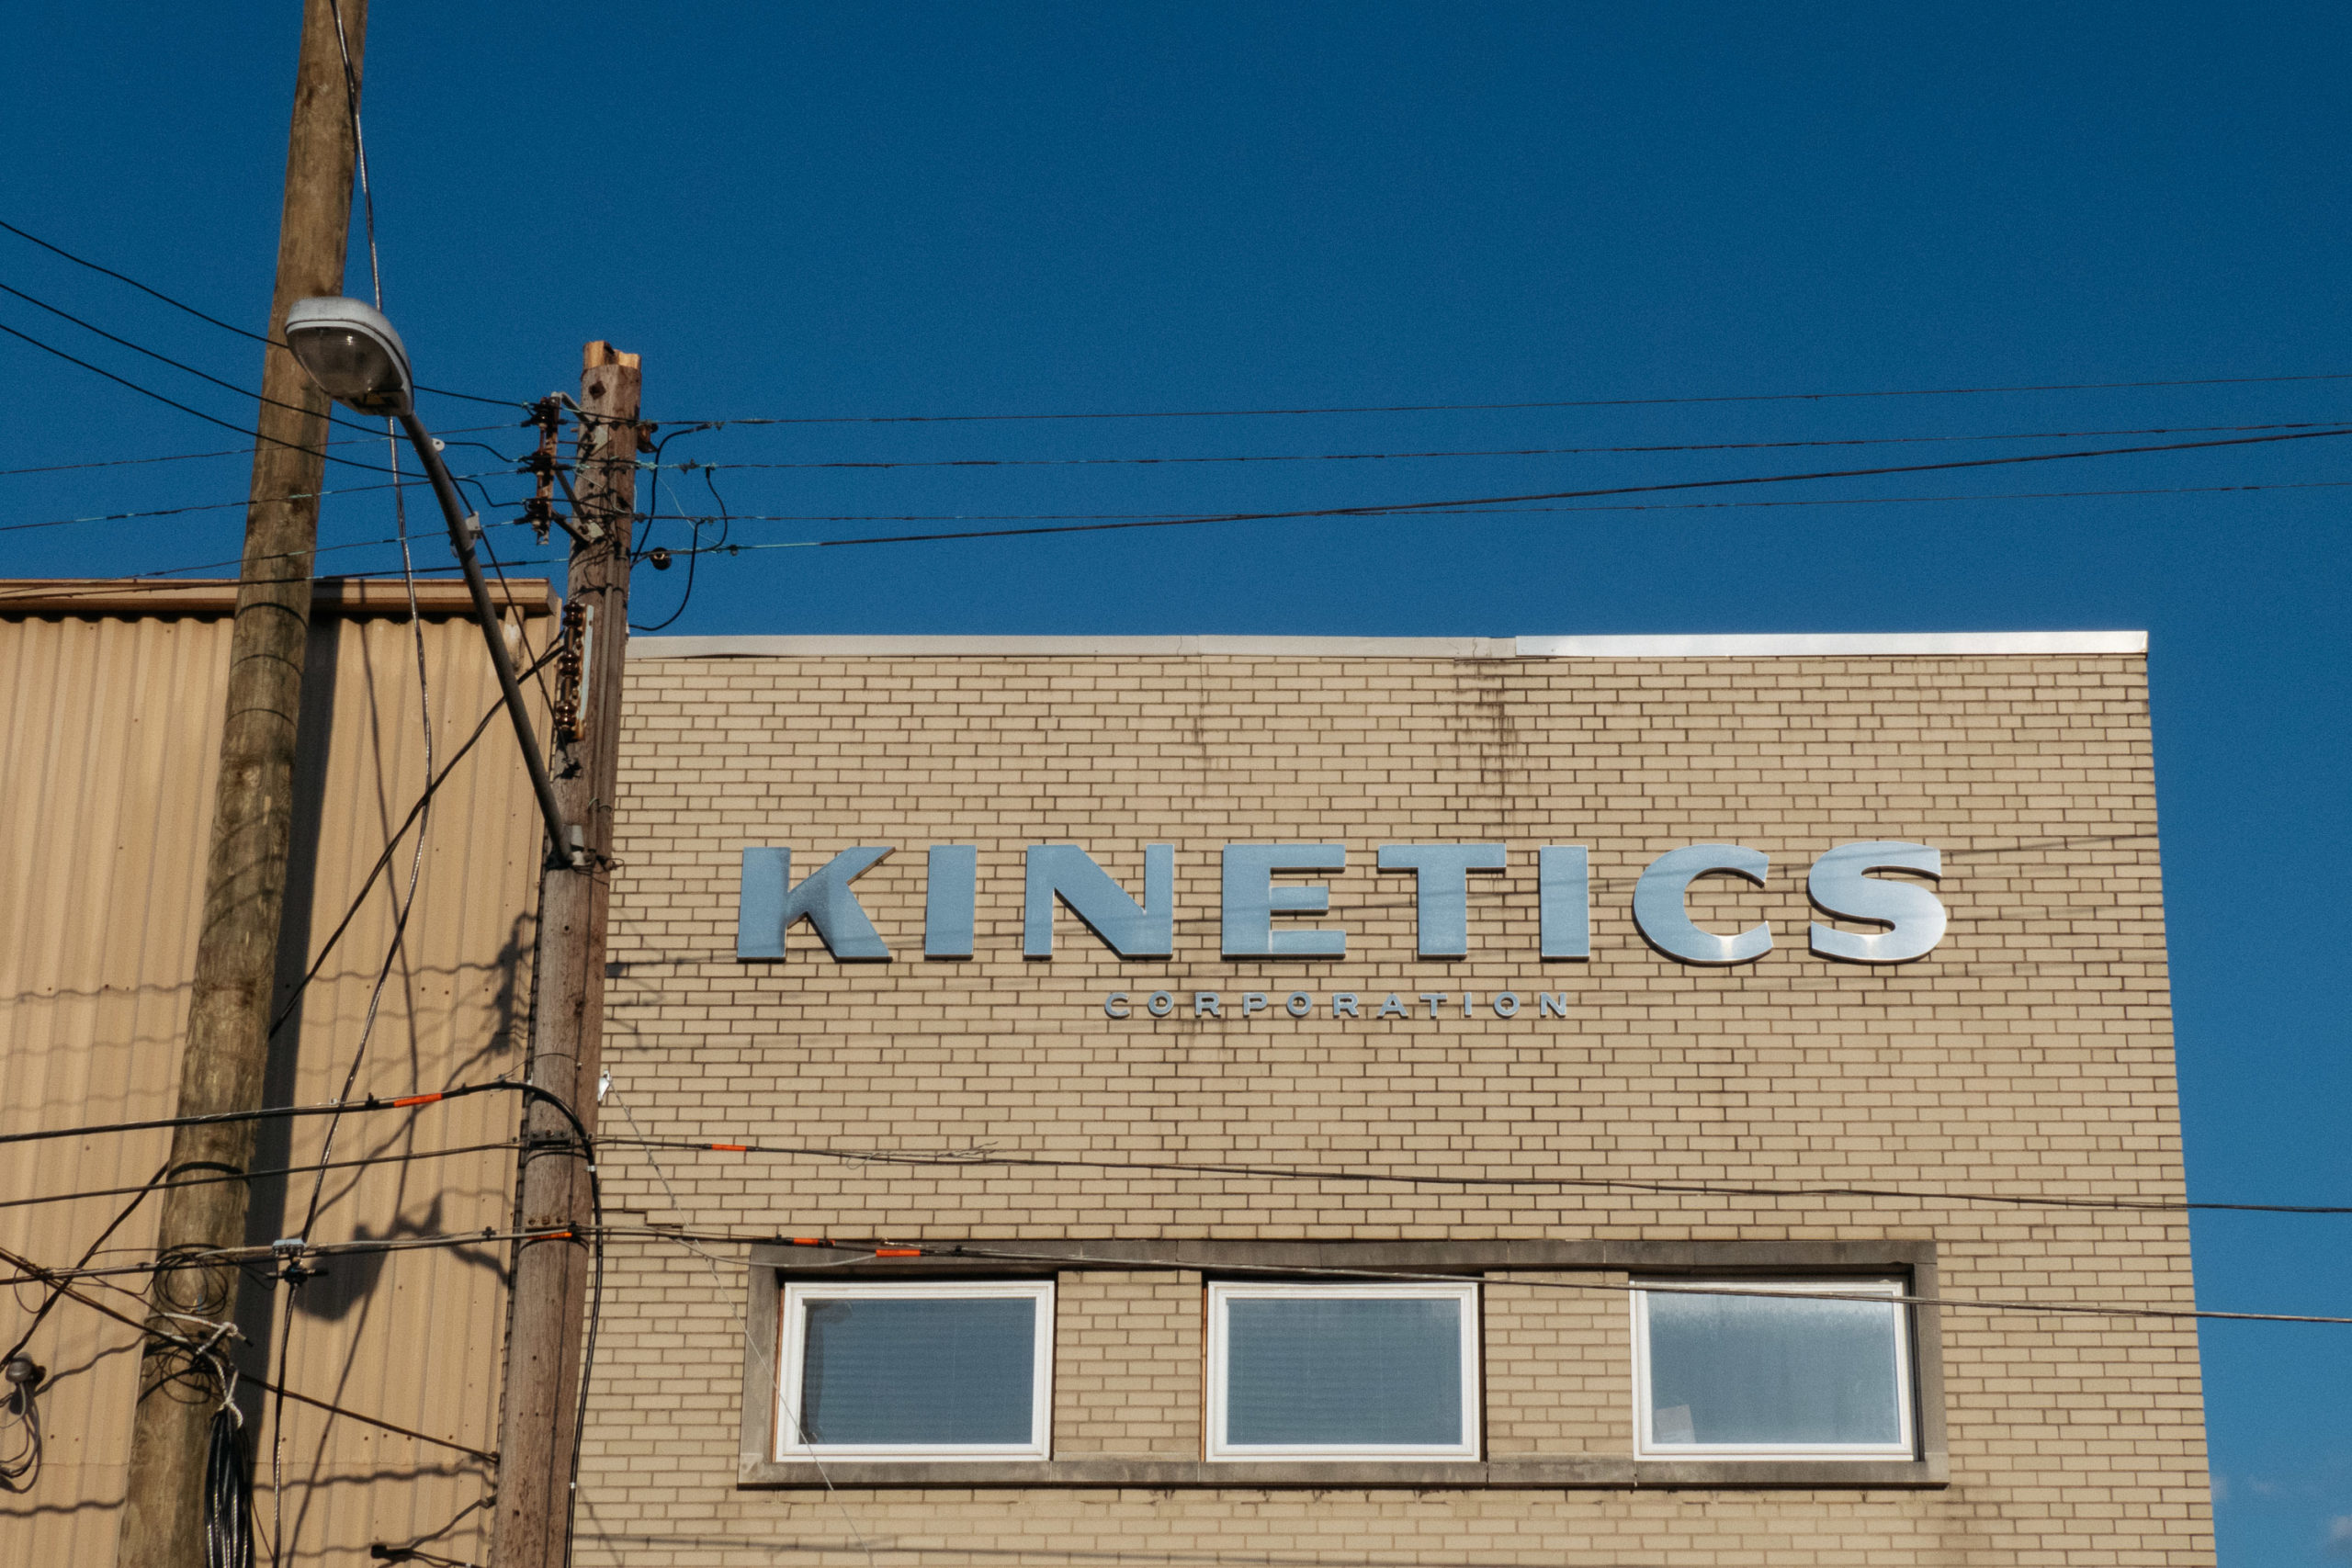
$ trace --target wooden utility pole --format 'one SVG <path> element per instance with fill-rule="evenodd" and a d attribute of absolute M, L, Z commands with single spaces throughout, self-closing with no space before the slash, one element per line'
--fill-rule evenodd
<path fill-rule="evenodd" d="M 570 558 L 566 635 L 576 638 L 559 699 L 555 788 L 563 818 L 585 837 L 585 869 L 552 864 L 543 873 L 538 916 L 529 1079 L 572 1108 L 593 1134 L 600 1071 L 606 928 L 639 423 L 640 360 L 598 342 L 586 344 L 581 390 L 573 525 L 593 538 L 574 541 Z M 589 1247 L 576 1237 L 522 1243 L 513 1275 L 492 1568 L 560 1568 L 567 1559 Z M 522 1228 L 584 1229 L 591 1220 L 587 1173 L 571 1122 L 551 1107 L 534 1102 L 525 1109 L 521 1216 Z"/>
<path fill-rule="evenodd" d="M 329 402 L 288 351 L 267 347 L 226 692 L 226 713 L 176 1114 L 186 1116 L 256 1110 L 261 1104 L 291 827 L 292 783 Z M 210 1360 L 194 1354 L 232 1314 L 238 1271 L 224 1263 L 174 1264 L 191 1254 L 243 1246 L 248 1191 L 242 1181 L 172 1187 L 164 1196 L 139 1387 L 117 1562 L 126 1568 L 202 1568 L 201 1497 L 209 1420 L 224 1394 Z M 353 113 L 330 0 L 305 0 L 269 333 L 277 339 L 292 300 L 342 292 L 354 170 Z M 170 1171 L 243 1172 L 253 1157 L 254 1123 L 243 1122 L 175 1129 Z M 356 84 L 364 42 L 368 0 L 339 0 Z"/>

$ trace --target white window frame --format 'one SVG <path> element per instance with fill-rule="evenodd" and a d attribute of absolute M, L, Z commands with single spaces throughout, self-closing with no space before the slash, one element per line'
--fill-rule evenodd
<path fill-rule="evenodd" d="M 1652 1461 L 1713 1461 L 1848 1460 L 1859 1461 L 1908 1461 L 1916 1458 L 1917 1383 L 1910 1311 L 1898 1301 L 1894 1312 L 1899 1441 L 1883 1444 L 1745 1444 L 1658 1443 L 1654 1436 L 1648 1304 L 1652 1287 L 1675 1294 L 1718 1291 L 1728 1294 L 1770 1292 L 1899 1298 L 1907 1293 L 1905 1280 L 1890 1278 L 1810 1277 L 1717 1280 L 1634 1279 L 1631 1294 L 1634 1358 L 1635 1458 Z"/>
<path fill-rule="evenodd" d="M 1204 1416 L 1206 1458 L 1216 1462 L 1279 1461 L 1475 1461 L 1480 1456 L 1482 1389 L 1479 1352 L 1483 1331 L 1477 1282 L 1333 1283 L 1294 1281 L 1211 1282 L 1208 1288 L 1208 1322 Z M 1452 1299 L 1460 1302 L 1462 1439 L 1454 1444 L 1236 1445 L 1226 1441 L 1228 1325 L 1227 1303 L 1238 1299 L 1318 1299 L 1337 1296 L 1386 1299 Z"/>
<path fill-rule="evenodd" d="M 1044 1461 L 1050 1458 L 1054 1285 L 1052 1280 L 858 1280 L 790 1281 L 784 1286 L 779 1334 L 775 1459 L 811 1460 L 932 1461 Z M 833 1444 L 804 1442 L 795 1413 L 800 1408 L 805 1371 L 808 1307 L 811 1302 L 908 1298 L 965 1300 L 1020 1298 L 1035 1302 L 1030 1442 L 1012 1444 L 946 1443 Z"/>

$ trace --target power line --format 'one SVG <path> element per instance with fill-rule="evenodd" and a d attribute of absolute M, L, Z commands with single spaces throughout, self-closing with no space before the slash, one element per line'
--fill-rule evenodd
<path fill-rule="evenodd" d="M 2341 381 L 2352 378 L 2352 372 L 2137 380 L 2098 383 L 2049 383 L 1916 389 L 1544 400 L 1374 405 L 1345 405 L 1137 412 L 733 417 L 671 421 L 716 430 L 729 425 L 866 424 L 1183 419 L 1461 412 L 1491 412 L 1811 401 L 2139 389 Z"/>
<path fill-rule="evenodd" d="M 0 1289 L 41 1281 L 89 1281 L 97 1283 L 199 1264 L 247 1265 L 295 1257 L 326 1258 L 471 1247 L 504 1241 L 585 1240 L 585 1232 L 568 1226 L 555 1225 L 505 1230 L 488 1227 L 480 1230 L 421 1235 L 356 1239 L 338 1243 L 303 1243 L 298 1249 L 289 1243 L 187 1251 L 138 1262 L 52 1269 L 0 1279 Z"/>
<path fill-rule="evenodd" d="M 1251 455 L 1045 458 L 977 458 L 729 462 L 712 463 L 691 460 L 673 466 L 679 470 L 771 470 L 1143 466 L 1377 461 L 1422 459 L 1517 457 L 1581 455 L 1628 455 L 2036 440 L 2072 440 L 2124 436 L 2316 429 L 2343 421 L 2034 432 L 1959 435 L 1920 435 L 1648 445 Z M 640 468 L 656 468 L 659 463 L 640 463 Z"/>
<path fill-rule="evenodd" d="M 1617 1283 L 1528 1277 L 1533 1266 L 1498 1263 L 1448 1272 L 1372 1267 L 1329 1267 L 1286 1263 L 1249 1264 L 1220 1258 L 1213 1271 L 1284 1277 L 1323 1277 L 1388 1281 L 1457 1283 L 1492 1272 L 1510 1272 L 1512 1286 L 1546 1290 L 1670 1293 L 1815 1301 L 1840 1300 L 2037 1314 L 2190 1320 L 2199 1319 L 2348 1325 L 2352 1316 L 2250 1313 L 2093 1303 L 2048 1303 L 2018 1299 L 1778 1290 L 1768 1286 L 1681 1285 L 1659 1281 Z M 793 1243 L 860 1255 L 838 1259 L 839 1264 L 863 1263 L 871 1258 L 922 1257 L 1103 1269 L 1200 1271 L 1200 1259 L 1023 1250 L 973 1243 L 881 1240 L 871 1243 L 795 1237 Z M 679 1242 L 693 1241 L 746 1244 L 754 1237 L 693 1233 L 669 1227 L 615 1227 L 609 1234 Z"/>
<path fill-rule="evenodd" d="M 271 1037 L 294 1015 L 308 987 L 313 982 L 366 902 L 376 880 L 389 866 L 397 845 L 412 826 L 427 811 L 431 798 L 453 773 L 457 766 L 481 739 L 503 707 L 503 702 L 492 704 L 438 774 L 430 776 L 424 791 L 391 836 L 347 908 L 305 974 L 289 993 L 268 1029 Z M 528 669 L 534 674 L 560 651 L 553 649 Z"/>
<path fill-rule="evenodd" d="M 1869 1198 L 2127 1213 L 2233 1212 L 2315 1215 L 2352 1215 L 2352 1206 L 2233 1203 L 2112 1198 L 2018 1195 L 1976 1191 L 1838 1186 L 1764 1186 L 1697 1181 L 1657 1181 L 1626 1178 L 1459 1177 L 1408 1170 L 1103 1159 L 955 1151 L 931 1153 L 736 1142 L 605 1136 L 601 1146 L 827 1158 L 857 1163 L 960 1168 L 1029 1168 L 1128 1171 L 1186 1177 L 1233 1177 L 1503 1190 L 1533 1189 L 1770 1199 Z"/>
<path fill-rule="evenodd" d="M 1958 1309 L 2069 1315 L 2352 1325 L 2352 1316 L 2247 1313 L 2077 1303 L 2053 1303 L 2014 1299 L 1773 1290 L 1768 1287 L 1679 1285 L 1661 1282 L 1628 1283 L 1514 1278 L 1511 1284 L 1538 1289 L 1719 1295 L 1810 1300 L 1839 1299 Z M 1283 1265 L 1250 1266 L 1219 1261 L 1218 1269 L 1283 1275 L 1309 1275 L 1419 1282 L 1455 1282 L 1465 1277 L 1463 1273 Z M 1102 1263 L 1084 1255 L 1018 1252 L 967 1244 L 911 1245 L 911 1249 L 926 1255 L 1017 1261 Z M 1122 1259 L 1120 1267 L 1193 1269 L 1200 1264 L 1174 1259 Z"/>
<path fill-rule="evenodd" d="M 135 1212 L 148 1194 L 157 1190 L 170 1171 L 171 1163 L 168 1157 L 146 1184 L 129 1190 L 130 1200 L 102 1230 L 85 1251 L 75 1268 L 85 1268 L 96 1257 L 106 1242 Z M 6 1365 L 24 1350 L 62 1296 L 62 1286 L 54 1284 L 17 1341 L 0 1359 L 0 1365 Z"/>
<path fill-rule="evenodd" d="M 337 457 L 318 448 L 281 440 L 197 409 L 63 351 L 5 323 L 0 323 L 0 332 L 149 398 L 221 428 L 337 463 L 378 472 L 390 472 L 380 466 Z"/>
<path fill-rule="evenodd" d="M 496 1454 L 411 1428 L 292 1390 L 258 1374 L 240 1370 L 239 1377 L 270 1392 L 324 1411 L 424 1442 L 467 1454 L 494 1466 L 499 1461 Z M 198 1341 L 140 1321 L 74 1288 L 70 1280 L 58 1280 L 60 1271 L 47 1269 L 5 1247 L 0 1247 L 0 1259 L 18 1269 L 29 1280 L 57 1282 L 64 1297 L 150 1337 L 162 1338 L 194 1352 L 202 1348 Z"/>
<path fill-rule="evenodd" d="M 137 466 L 160 463 L 251 456 L 250 446 L 212 451 L 42 465 L 0 470 L 0 478 L 45 473 Z M 452 435 L 513 428 L 507 424 L 457 428 L 443 434 Z M 322 444 L 325 446 L 346 446 L 377 439 L 372 432 L 364 436 L 336 438 Z M 485 446 L 481 443 L 450 443 L 456 445 Z"/>
<path fill-rule="evenodd" d="M 1937 495 L 1845 497 L 1752 501 L 1438 510 L 1424 514 L 1476 516 L 1585 513 L 1656 512 L 1690 510 L 1853 506 L 2228 493 L 2341 488 L 2352 488 L 2352 479 L 2199 486 L 2172 486 L 2026 492 L 1980 492 Z M 734 522 L 852 522 L 1033 521 L 1091 519 L 1181 518 L 1187 514 L 1172 513 L 869 513 L 731 514 Z M 714 547 L 706 553 L 731 554 L 741 550 L 779 547 L 766 545 L 746 545 L 721 549 Z M 649 521 L 697 521 L 687 513 L 650 514 Z"/>
<path fill-rule="evenodd" d="M 245 388 L 107 331 L 6 283 L 0 283 L 1 290 L 108 341 L 244 398 L 304 414 L 311 412 Z M 331 425 L 345 429 L 363 429 L 367 428 L 334 413 L 331 406 L 325 414 Z"/>
<path fill-rule="evenodd" d="M 13 524 L 0 525 L 0 532 L 26 531 L 244 508 L 252 504 L 250 497 L 231 501 Z M 402 490 L 424 485 L 424 479 L 404 479 L 310 492 L 298 492 L 286 499 L 298 500 Z M 492 476 L 471 475 L 461 477 L 469 480 Z"/>
<path fill-rule="evenodd" d="M 411 1109 L 489 1092 L 514 1092 L 553 1107 L 571 1123 L 584 1148 L 591 1143 L 578 1117 L 560 1097 L 536 1084 L 499 1078 L 442 1089 L 385 1099 L 371 1094 L 360 1102 L 331 1102 L 80 1125 L 0 1134 L 0 1145 L 115 1134 L 206 1124 L 298 1119 L 360 1111 L 370 1111 Z"/>
<path fill-rule="evenodd" d="M 1959 1309 L 2060 1315 L 2352 1325 L 2352 1316 L 2261 1313 L 2116 1303 L 1784 1290 L 1768 1286 L 1681 1285 L 1660 1281 L 1620 1282 L 1515 1277 L 1509 1282 L 1529 1288 L 1812 1300 L 1840 1299 Z M 1204 1268 L 1200 1258 L 1033 1250 L 983 1243 L 881 1239 L 868 1243 L 814 1236 L 797 1243 L 852 1256 L 824 1260 L 819 1267 L 861 1264 L 877 1258 L 929 1258 L 1099 1268 L 1193 1271 Z M 614 1238 L 745 1245 L 760 1238 L 660 1226 L 598 1226 L 585 1238 L 571 1228 L 444 1234 L 305 1247 L 303 1255 L 327 1258 L 481 1245 L 484 1241 Z M 1445 1270 L 1370 1266 L 1321 1266 L 1287 1262 L 1251 1264 L 1220 1258 L 1215 1271 L 1287 1277 L 1316 1277 L 1409 1282 L 1454 1282 L 1494 1272 L 1530 1273 L 1535 1266 L 1498 1263 Z M 45 1282 L 67 1288 L 75 1281 L 145 1273 L 191 1261 L 223 1262 L 263 1259 L 277 1255 L 269 1247 L 209 1251 L 178 1259 L 70 1270 L 40 1268 L 0 1249 L 0 1257 L 20 1268 L 21 1276 L 0 1283 Z"/>
<path fill-rule="evenodd" d="M 305 1163 L 274 1168 L 259 1168 L 235 1173 L 160 1179 L 141 1186 L 84 1190 L 0 1200 L 1 1210 L 127 1195 L 183 1187 L 198 1187 L 243 1181 L 255 1181 L 325 1169 L 348 1169 L 387 1164 L 399 1164 L 522 1147 L 518 1143 L 509 1140 L 426 1150 L 380 1154 L 335 1161 Z"/>
<path fill-rule="evenodd" d="M 247 339 L 280 349 L 287 346 L 281 340 L 241 327 L 202 310 L 121 272 L 85 258 L 1 219 L 1 229 L 74 264 L 120 282 L 209 324 Z M 514 400 L 486 397 L 417 384 L 417 391 L 503 407 L 524 407 Z"/>
<path fill-rule="evenodd" d="M 1348 506 L 1168 517 L 849 538 L 775 542 L 755 546 L 726 547 L 729 550 L 827 547 L 1116 531 L 1327 517 L 1442 515 L 1456 509 L 1499 507 L 1550 501 L 1904 474 L 2287 442 L 2352 434 L 2352 426 L 2204 441 L 1945 461 L 1935 463 L 1662 482 L 1511 495 Z"/>

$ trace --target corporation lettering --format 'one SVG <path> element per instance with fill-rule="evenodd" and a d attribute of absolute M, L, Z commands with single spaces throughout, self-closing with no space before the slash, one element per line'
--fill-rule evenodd
<path fill-rule="evenodd" d="M 1176 853 L 1172 845 L 1157 842 L 1108 869 L 1076 843 L 1032 844 L 1023 854 L 1021 955 L 1050 962 L 1065 915 L 1121 960 L 1168 960 L 1175 955 Z M 1832 846 L 1814 861 L 1803 883 L 1804 901 L 1821 915 L 1866 931 L 1811 920 L 1806 943 L 1813 955 L 1838 962 L 1889 965 L 1923 959 L 1946 935 L 1947 914 L 1935 888 L 1943 873 L 1939 851 L 1919 842 L 1868 841 Z M 1219 955 L 1227 959 L 1340 960 L 1349 956 L 1349 932 L 1331 915 L 1330 883 L 1351 868 L 1347 845 L 1322 843 L 1227 843 L 1219 853 Z M 790 930 L 804 919 L 834 959 L 880 962 L 893 957 L 852 884 L 893 851 L 888 846 L 843 847 L 795 884 L 789 847 L 743 849 L 736 956 L 745 962 L 783 960 Z M 1727 932 L 1701 926 L 1690 910 L 1691 886 L 1704 877 L 1724 877 L 1779 892 L 1766 852 L 1736 844 L 1700 843 L 1671 849 L 1652 858 L 1636 877 L 1628 910 L 1638 933 L 1657 954 L 1683 964 L 1726 967 L 1754 964 L 1774 948 L 1770 923 Z M 1530 857 L 1498 842 L 1383 843 L 1371 858 L 1375 875 L 1412 879 L 1416 957 L 1445 961 L 1467 958 L 1478 935 L 1470 908 L 1474 877 L 1485 888 L 1524 888 Z M 1587 846 L 1539 845 L 1532 856 L 1537 921 L 1537 957 L 1546 963 L 1589 961 L 1594 911 Z M 978 860 L 973 845 L 931 845 L 926 862 L 923 958 L 935 961 L 974 958 Z M 1526 1004 L 1519 992 L 1409 992 L 1432 1020 L 1451 1007 L 1461 1016 L 1516 1017 Z M 1275 1011 L 1305 1019 L 1320 1006 L 1309 991 L 1238 993 L 1233 1005 L 1242 1021 Z M 1328 999 L 1332 1018 L 1356 1017 L 1366 998 L 1338 991 Z M 1193 1017 L 1225 1017 L 1223 998 L 1203 991 L 1193 997 Z M 1112 993 L 1104 1010 L 1112 1018 L 1133 1016 L 1125 993 Z M 1375 1017 L 1410 1016 L 1404 999 L 1389 995 Z M 1550 994 L 1536 991 L 1536 1016 L 1549 1016 Z"/>

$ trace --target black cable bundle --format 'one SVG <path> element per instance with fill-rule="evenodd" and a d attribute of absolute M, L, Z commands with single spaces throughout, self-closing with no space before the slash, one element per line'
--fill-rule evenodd
<path fill-rule="evenodd" d="M 204 1498 L 205 1568 L 253 1568 L 254 1555 L 251 1507 L 250 1461 L 241 1419 L 232 1409 L 224 1404 L 212 1418 L 207 1464 Z"/>
<path fill-rule="evenodd" d="M 42 1438 L 36 1395 L 46 1371 L 23 1356 L 11 1356 L 5 1364 L 7 1393 L 0 1401 L 0 1408 L 24 1428 L 23 1438 L 15 1451 L 0 1459 L 0 1492 L 17 1494 L 28 1491 L 40 1472 L 42 1458 Z"/>

